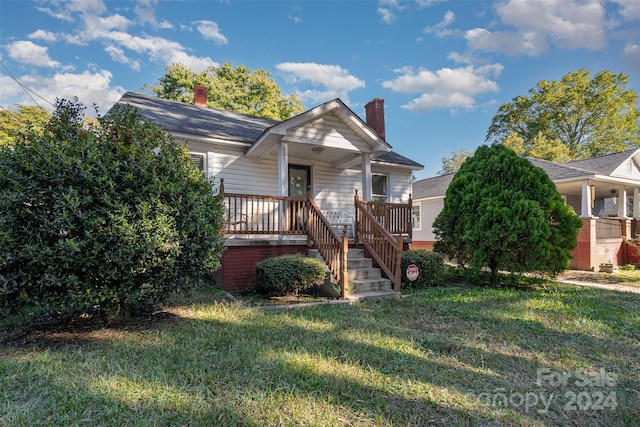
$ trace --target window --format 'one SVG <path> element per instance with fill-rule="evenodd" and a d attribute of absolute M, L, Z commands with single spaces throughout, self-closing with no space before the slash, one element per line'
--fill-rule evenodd
<path fill-rule="evenodd" d="M 412 225 L 413 229 L 420 230 L 421 228 L 421 214 L 420 205 L 413 205 L 412 208 Z"/>
<path fill-rule="evenodd" d="M 206 174 L 205 166 L 206 166 L 205 160 L 207 156 L 203 153 L 197 153 L 189 152 L 189 154 L 195 166 Z"/>
<path fill-rule="evenodd" d="M 372 201 L 377 202 L 388 202 L 388 187 L 387 183 L 388 179 L 387 175 L 373 174 L 372 177 Z"/>

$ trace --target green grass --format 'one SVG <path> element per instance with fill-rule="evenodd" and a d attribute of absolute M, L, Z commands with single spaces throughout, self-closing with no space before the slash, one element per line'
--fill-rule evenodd
<path fill-rule="evenodd" d="M 631 426 L 640 424 L 640 295 L 627 294 L 555 284 L 536 289 L 445 287 L 428 289 L 400 299 L 350 305 L 328 305 L 280 310 L 247 309 L 232 303 L 209 302 L 201 292 L 194 304 L 182 299 L 181 306 L 171 308 L 176 317 L 134 327 L 120 325 L 76 331 L 56 330 L 0 343 L 0 425 L 155 426 L 347 426 L 467 425 L 488 426 Z M 588 374 L 592 380 L 598 372 L 618 376 L 610 385 L 585 384 L 579 375 Z M 565 384 L 553 385 L 552 381 L 564 371 L 568 376 Z M 551 401 L 546 412 L 540 397 Z M 538 369 L 546 369 L 544 377 L 538 378 Z M 572 393 L 581 399 L 572 406 Z"/>

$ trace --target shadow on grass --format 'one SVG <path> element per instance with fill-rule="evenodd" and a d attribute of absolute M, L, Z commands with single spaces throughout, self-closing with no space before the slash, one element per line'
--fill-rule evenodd
<path fill-rule="evenodd" d="M 36 383 L 43 396 L 28 398 L 18 392 L 8 396 L 9 417 L 31 402 L 41 415 L 30 419 L 35 422 L 74 423 L 90 417 L 92 424 L 113 425 L 149 422 L 160 425 L 342 425 L 346 424 L 383 425 L 625 425 L 640 418 L 637 401 L 638 375 L 637 346 L 625 349 L 638 336 L 637 299 L 631 301 L 613 293 L 563 290 L 540 291 L 436 288 L 403 299 L 346 306 L 326 306 L 275 312 L 251 311 L 222 305 L 200 313 L 197 318 L 166 318 L 158 327 L 135 330 L 114 329 L 112 335 L 85 335 L 85 341 L 65 346 L 58 344 L 39 353 L 15 352 L 0 358 L 3 386 L 15 383 L 17 391 Z M 603 367 L 620 375 L 618 410 L 570 412 L 563 410 L 564 400 L 558 400 L 544 413 L 514 405 L 501 406 L 485 405 L 476 398 L 481 394 L 502 390 L 507 394 L 564 392 L 536 385 L 538 367 L 562 370 L 572 366 L 591 371 Z M 571 313 L 582 319 L 601 323 L 618 334 L 610 337 L 588 333 L 585 328 L 563 330 L 562 324 Z M 550 299 L 558 303 L 556 325 L 553 305 L 535 305 Z M 600 299 L 608 298 L 610 310 L 603 308 Z"/>

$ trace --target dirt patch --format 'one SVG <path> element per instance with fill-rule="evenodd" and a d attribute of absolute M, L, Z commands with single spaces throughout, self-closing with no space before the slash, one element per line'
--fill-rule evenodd
<path fill-rule="evenodd" d="M 33 347 L 44 348 L 58 348 L 70 345 L 102 340 L 107 339 L 120 334 L 124 331 L 145 330 L 152 329 L 171 321 L 175 321 L 176 317 L 170 310 L 149 310 L 134 316 L 120 317 L 111 317 L 93 314 L 73 314 L 60 311 L 47 312 L 19 324 L 13 324 L 0 327 L 0 345 L 23 348 Z"/>

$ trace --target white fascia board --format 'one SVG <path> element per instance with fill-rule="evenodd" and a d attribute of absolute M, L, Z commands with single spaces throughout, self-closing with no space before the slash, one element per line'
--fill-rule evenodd
<path fill-rule="evenodd" d="M 421 167 L 409 165 L 396 164 L 396 163 L 383 162 L 372 160 L 371 163 L 374 164 L 382 166 L 405 169 L 414 170 L 420 170 L 424 169 L 424 166 L 419 166 Z"/>
<path fill-rule="evenodd" d="M 433 201 L 443 199 L 445 198 L 445 195 L 441 195 L 443 196 L 438 196 L 428 197 L 416 199 L 417 198 L 412 198 L 412 202 L 414 203 L 418 202 Z"/>

